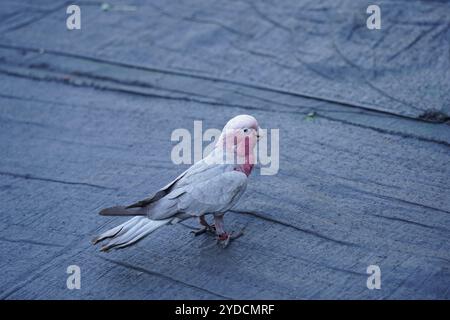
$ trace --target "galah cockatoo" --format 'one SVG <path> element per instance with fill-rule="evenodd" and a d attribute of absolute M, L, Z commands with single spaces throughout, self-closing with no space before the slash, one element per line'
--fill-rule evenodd
<path fill-rule="evenodd" d="M 239 115 L 228 121 L 212 151 L 208 156 L 197 162 L 167 185 L 148 198 L 127 206 L 118 206 L 104 209 L 100 211 L 100 215 L 111 216 L 136 216 L 126 222 L 100 235 L 93 240 L 94 244 L 109 238 L 112 239 L 100 249 L 105 252 L 112 248 L 122 248 L 135 243 L 160 227 L 167 224 L 194 217 L 198 217 L 202 228 L 194 232 L 195 236 L 207 232 L 215 233 L 219 246 L 226 247 L 229 241 L 242 235 L 242 231 L 237 233 L 227 233 L 224 229 L 223 215 L 233 207 L 245 191 L 248 177 L 252 170 L 254 162 L 253 150 L 259 138 L 260 130 L 258 123 L 254 117 L 247 115 Z M 205 218 L 205 214 L 212 214 L 214 218 L 214 225 L 209 225 Z"/>

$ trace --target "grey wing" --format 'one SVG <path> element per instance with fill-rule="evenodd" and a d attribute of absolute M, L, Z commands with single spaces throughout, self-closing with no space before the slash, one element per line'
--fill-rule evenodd
<path fill-rule="evenodd" d="M 179 197 L 178 206 L 179 210 L 190 215 L 201 215 L 207 213 L 216 213 L 221 212 L 223 213 L 230 209 L 239 199 L 246 189 L 247 181 L 247 176 L 241 172 L 235 171 L 230 171 L 222 173 L 200 183 L 190 185 L 185 189 L 183 194 Z"/>
<path fill-rule="evenodd" d="M 140 201 L 134 203 L 126 207 L 128 209 L 133 208 L 144 207 L 149 205 L 161 199 L 171 192 L 174 187 L 178 181 L 184 177 L 188 172 L 189 172 L 190 168 L 182 173 L 176 178 L 171 182 L 162 188 L 157 191 L 156 193 L 151 196 Z"/>
<path fill-rule="evenodd" d="M 181 186 L 183 186 L 191 184 L 193 180 L 198 181 L 208 180 L 212 173 L 214 175 L 229 170 L 229 166 L 225 165 L 210 165 L 203 159 L 196 163 L 182 173 L 176 178 L 171 182 L 162 188 L 152 195 L 142 200 L 127 206 L 126 209 L 135 208 L 145 207 L 157 202 Z"/>
<path fill-rule="evenodd" d="M 199 176 L 195 179 L 190 179 L 189 183 L 185 183 L 180 187 L 174 190 L 164 198 L 170 201 L 176 201 L 177 211 L 181 213 L 185 213 L 193 216 L 197 216 L 208 213 L 223 213 L 232 208 L 245 191 L 247 184 L 247 177 L 244 173 L 236 171 L 229 171 L 223 172 L 223 167 Z M 164 214 L 154 217 L 160 219 L 165 218 Z M 203 179 L 199 182 L 199 178 L 203 178 L 206 174 L 209 179 Z"/>

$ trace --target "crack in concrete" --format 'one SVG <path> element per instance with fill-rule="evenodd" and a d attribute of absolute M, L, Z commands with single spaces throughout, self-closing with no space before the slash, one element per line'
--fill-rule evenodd
<path fill-rule="evenodd" d="M 70 185 L 74 185 L 85 186 L 99 189 L 110 190 L 117 190 L 117 188 L 107 187 L 95 184 L 79 182 L 68 181 L 42 177 L 33 176 L 29 174 L 20 174 L 2 171 L 0 171 L 0 175 L 9 176 L 15 178 L 19 178 L 29 180 L 34 180 L 50 182 L 63 184 Z"/>
<path fill-rule="evenodd" d="M 182 281 L 161 273 L 153 271 L 137 266 L 132 265 L 128 263 L 115 260 L 99 256 L 100 258 L 104 260 L 134 271 L 142 272 L 148 275 L 157 276 L 176 283 L 181 284 L 194 289 L 202 291 L 202 292 L 210 294 L 222 299 L 233 300 L 233 298 L 229 297 L 223 295 L 201 287 Z"/>

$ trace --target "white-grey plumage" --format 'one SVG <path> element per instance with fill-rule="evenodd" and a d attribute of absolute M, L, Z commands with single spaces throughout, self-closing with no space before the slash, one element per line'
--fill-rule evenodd
<path fill-rule="evenodd" d="M 233 235 L 226 233 L 223 227 L 223 214 L 234 206 L 246 189 L 248 176 L 252 170 L 253 162 L 253 149 L 259 136 L 258 131 L 259 127 L 256 119 L 247 115 L 240 115 L 230 120 L 224 128 L 214 150 L 205 158 L 197 162 L 171 182 L 159 190 L 152 196 L 128 206 L 118 206 L 104 209 L 100 211 L 101 215 L 115 215 L 119 216 L 130 215 L 135 217 L 116 227 L 105 232 L 93 240 L 94 244 L 111 237 L 111 241 L 101 248 L 103 252 L 113 248 L 122 248 L 133 244 L 158 228 L 168 223 L 198 216 L 203 227 L 196 235 L 207 231 L 213 231 L 217 234 L 219 243 L 226 246 Z M 214 227 L 207 224 L 204 215 L 213 213 L 215 221 Z M 235 161 L 224 163 L 224 157 L 231 154 Z"/>

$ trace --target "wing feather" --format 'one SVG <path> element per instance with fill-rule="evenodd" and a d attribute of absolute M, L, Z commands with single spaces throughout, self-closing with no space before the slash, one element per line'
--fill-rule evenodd
<path fill-rule="evenodd" d="M 166 219 L 178 213 L 185 213 L 190 215 L 197 216 L 208 213 L 223 213 L 230 209 L 238 200 L 245 190 L 247 183 L 247 176 L 243 173 L 238 171 L 234 171 L 232 166 L 228 164 L 211 164 L 203 159 L 195 164 L 170 183 L 158 191 L 152 196 L 129 206 L 126 208 L 148 207 L 148 217 L 151 219 Z"/>
<path fill-rule="evenodd" d="M 241 172 L 235 171 L 229 171 L 215 176 L 200 183 L 191 185 L 185 189 L 183 194 L 179 197 L 178 207 L 180 211 L 193 215 L 199 215 L 207 213 L 223 213 L 230 209 L 238 200 L 245 190 L 247 183 L 247 176 Z"/>

